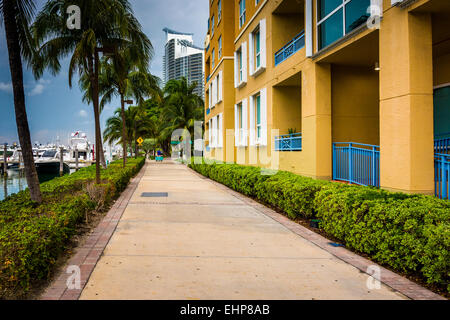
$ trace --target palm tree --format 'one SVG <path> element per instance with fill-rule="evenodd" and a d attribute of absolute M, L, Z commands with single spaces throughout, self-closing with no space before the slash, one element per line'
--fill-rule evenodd
<path fill-rule="evenodd" d="M 85 73 L 80 76 L 79 82 L 79 86 L 81 90 L 83 93 L 82 101 L 85 103 L 89 104 L 93 102 L 92 92 L 91 87 L 89 75 Z M 101 165 L 105 170 L 106 168 L 106 162 L 103 148 L 101 147 L 99 151 L 100 151 L 99 156 Z M 103 146 L 102 137 L 100 134 L 100 146 Z M 100 108 L 99 112 L 101 113 L 102 112 L 102 108 Z"/>
<path fill-rule="evenodd" d="M 203 118 L 203 102 L 202 98 L 194 93 L 194 91 L 197 85 L 196 83 L 189 85 L 186 79 L 182 78 L 181 80 L 169 80 L 164 88 L 165 100 L 164 110 L 162 116 L 162 120 L 166 125 L 161 132 L 162 138 L 165 139 L 169 139 L 173 131 L 177 129 L 187 129 L 193 138 L 194 126 L 195 121 L 201 121 Z"/>
<path fill-rule="evenodd" d="M 28 31 L 29 23 L 32 18 L 35 9 L 34 2 L 30 0 L 0 0 L 0 17 L 3 17 L 8 50 L 11 76 L 13 88 L 14 102 L 16 121 L 19 139 L 22 150 L 22 154 L 25 168 L 25 173 L 30 194 L 31 200 L 41 204 L 42 198 L 37 172 L 34 163 L 30 134 L 25 103 L 25 97 L 23 83 L 22 56 L 27 60 L 31 62 L 33 55 L 33 48 L 31 36 Z"/>
<path fill-rule="evenodd" d="M 40 59 L 36 60 L 34 72 L 36 76 L 40 76 L 47 67 L 55 74 L 60 71 L 60 60 L 71 55 L 71 60 L 69 66 L 69 86 L 72 86 L 72 80 L 74 73 L 78 71 L 79 75 L 87 74 L 91 85 L 95 121 L 96 147 L 96 154 L 99 154 L 101 142 L 98 74 L 99 76 L 99 52 L 114 53 L 132 45 L 140 54 L 150 57 L 152 49 L 151 43 L 142 31 L 141 26 L 134 16 L 128 0 L 48 0 L 39 14 L 33 26 L 33 31 L 39 46 L 39 53 Z M 69 30 L 66 25 L 65 12 L 70 5 L 77 5 L 81 11 L 81 30 Z M 100 157 L 96 157 L 96 182 L 100 184 Z"/>
<path fill-rule="evenodd" d="M 151 134 L 154 124 L 151 118 L 147 116 L 142 107 L 132 106 L 125 110 L 125 123 L 126 133 L 125 137 L 129 137 L 127 142 L 131 148 L 133 141 L 139 136 L 148 136 Z M 106 127 L 103 133 L 105 140 L 109 143 L 119 142 L 123 144 L 122 140 L 124 136 L 122 130 L 123 126 L 122 121 L 122 111 L 120 107 L 114 112 L 114 116 L 107 119 L 106 123 Z M 137 150 L 135 148 L 135 155 L 137 154 Z M 126 153 L 127 149 L 125 149 L 124 153 Z"/>
<path fill-rule="evenodd" d="M 116 53 L 112 59 L 106 58 L 102 61 L 102 72 L 100 75 L 100 93 L 102 94 L 101 107 L 110 102 L 114 96 L 120 97 L 121 106 L 123 143 L 123 150 L 127 149 L 126 144 L 127 142 L 125 112 L 125 103 L 131 98 L 136 99 L 138 104 L 143 103 L 145 97 L 152 96 L 158 96 L 159 90 L 159 79 L 151 74 L 147 71 L 148 65 L 148 57 L 137 51 L 135 47 L 132 45 L 121 51 Z M 126 164 L 126 153 L 124 153 L 123 162 L 124 168 Z"/>

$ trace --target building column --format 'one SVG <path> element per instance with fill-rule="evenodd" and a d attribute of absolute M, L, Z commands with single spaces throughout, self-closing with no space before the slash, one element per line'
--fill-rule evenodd
<path fill-rule="evenodd" d="M 433 116 L 433 92 L 432 33 L 431 14 L 414 14 L 400 8 L 394 7 L 385 13 L 380 30 L 380 158 L 380 171 L 381 187 L 389 190 L 415 193 L 434 194 Z"/>
<path fill-rule="evenodd" d="M 308 163 L 304 164 L 307 172 L 303 174 L 318 179 L 331 180 L 332 176 L 332 141 L 331 118 L 331 68 L 329 64 L 318 64 L 309 59 L 304 64 L 302 71 L 302 135 L 303 139 L 302 144 L 303 153 L 305 153 L 305 159 Z"/>

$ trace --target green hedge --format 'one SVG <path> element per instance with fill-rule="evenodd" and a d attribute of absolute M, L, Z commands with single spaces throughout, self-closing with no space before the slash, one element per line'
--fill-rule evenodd
<path fill-rule="evenodd" d="M 280 170 L 275 175 L 261 175 L 261 168 L 231 164 L 197 164 L 191 163 L 190 167 L 200 173 L 229 187 L 283 211 L 292 219 L 301 218 L 320 218 L 320 228 L 343 243 L 347 247 L 368 255 L 375 261 L 391 267 L 395 270 L 402 272 L 421 275 L 427 282 L 450 292 L 450 201 L 441 200 L 430 196 L 395 193 L 369 187 L 354 186 L 311 179 Z"/>
<path fill-rule="evenodd" d="M 102 185 L 95 185 L 95 166 L 84 168 L 73 174 L 54 179 L 41 185 L 43 204 L 37 205 L 30 200 L 28 189 L 11 196 L 0 202 L 0 298 L 20 297 L 28 292 L 34 281 L 47 279 L 57 258 L 63 253 L 71 237 L 75 233 L 77 225 L 82 222 L 86 215 L 95 210 L 102 211 L 108 207 L 113 199 L 117 198 L 126 187 L 131 178 L 136 175 L 145 163 L 145 159 L 129 159 L 126 168 L 122 168 L 122 160 L 111 163 L 106 170 L 101 170 Z"/>

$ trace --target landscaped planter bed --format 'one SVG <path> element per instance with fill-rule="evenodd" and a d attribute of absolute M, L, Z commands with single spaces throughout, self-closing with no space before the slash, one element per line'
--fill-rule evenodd
<path fill-rule="evenodd" d="M 57 261 L 65 251 L 77 228 L 88 220 L 90 215 L 100 212 L 105 212 L 113 202 L 127 186 L 131 178 L 139 172 L 145 162 L 144 158 L 128 159 L 126 168 L 122 168 L 122 159 L 111 163 L 107 169 L 101 171 L 101 185 L 95 185 L 95 166 L 84 168 L 73 174 L 54 179 L 41 185 L 43 200 L 42 204 L 37 205 L 31 201 L 27 190 L 11 196 L 0 202 L 0 298 L 16 298 L 25 297 L 37 283 L 49 278 Z"/>
<path fill-rule="evenodd" d="M 201 174 L 287 214 L 292 220 L 305 219 L 319 219 L 320 231 L 337 240 L 353 251 L 358 252 L 391 269 L 403 274 L 420 275 L 425 282 L 449 294 L 450 290 L 450 202 L 429 196 L 394 193 L 370 187 L 363 187 L 311 179 L 280 170 L 273 175 L 261 175 L 261 168 L 231 164 L 193 164 L 188 165 Z"/>

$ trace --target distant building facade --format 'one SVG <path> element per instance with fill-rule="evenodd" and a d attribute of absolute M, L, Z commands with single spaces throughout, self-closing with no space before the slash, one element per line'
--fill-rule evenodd
<path fill-rule="evenodd" d="M 173 79 L 177 79 L 178 80 L 185 76 L 189 84 L 197 83 L 197 87 L 194 91 L 198 96 L 204 97 L 204 49 L 196 46 L 193 43 L 193 33 L 183 33 L 166 28 L 162 30 L 166 33 L 165 53 L 163 59 L 163 74 L 164 84 Z"/>

